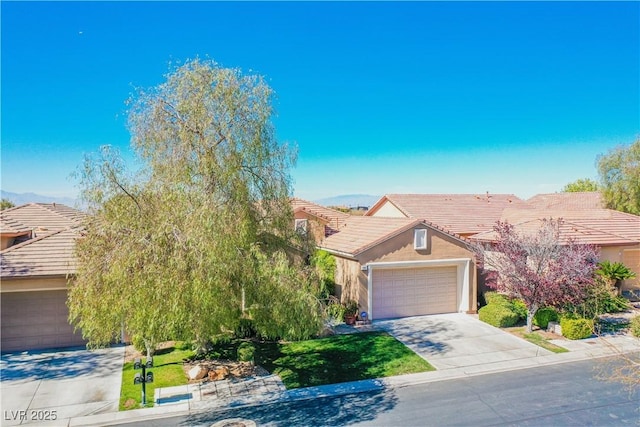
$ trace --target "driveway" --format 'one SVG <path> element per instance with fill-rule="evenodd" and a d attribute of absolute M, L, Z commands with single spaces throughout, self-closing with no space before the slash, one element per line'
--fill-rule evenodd
<path fill-rule="evenodd" d="M 32 423 L 40 425 L 64 425 L 67 418 L 96 414 L 118 410 L 124 354 L 124 346 L 91 351 L 82 348 L 68 349 L 57 351 L 49 351 L 2 354 L 0 365 L 0 387 L 2 406 L 2 426 L 8 426 Z"/>
<path fill-rule="evenodd" d="M 471 368 L 475 366 L 482 366 L 484 370 L 488 364 L 504 365 L 506 363 L 513 365 L 531 358 L 549 355 L 553 353 L 478 320 L 475 316 L 460 313 L 445 314 L 414 317 L 390 320 L 374 321 L 374 327 L 388 332 L 432 364 L 436 369 L 441 370 L 460 368 Z"/>

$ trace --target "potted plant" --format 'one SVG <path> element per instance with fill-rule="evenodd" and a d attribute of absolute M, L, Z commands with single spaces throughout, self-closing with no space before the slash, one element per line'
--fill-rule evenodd
<path fill-rule="evenodd" d="M 344 304 L 344 315 L 345 323 L 349 325 L 354 325 L 355 323 L 359 308 L 358 302 L 354 300 L 347 300 Z"/>

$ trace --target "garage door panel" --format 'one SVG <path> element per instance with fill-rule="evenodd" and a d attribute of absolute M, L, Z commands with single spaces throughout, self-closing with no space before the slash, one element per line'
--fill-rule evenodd
<path fill-rule="evenodd" d="M 379 319 L 451 312 L 457 311 L 457 266 L 445 267 L 404 268 L 381 270 L 374 270 L 372 288 L 373 294 L 372 307 L 374 318 Z"/>
<path fill-rule="evenodd" d="M 82 345 L 86 343 L 80 333 L 74 333 L 73 328 L 68 322 L 68 310 L 66 306 L 66 290 L 61 290 L 51 291 L 4 293 L 1 297 L 1 326 L 2 352 L 17 351 Z"/>

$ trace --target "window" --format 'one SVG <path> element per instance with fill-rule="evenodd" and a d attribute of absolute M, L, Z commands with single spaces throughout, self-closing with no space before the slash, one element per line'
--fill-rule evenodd
<path fill-rule="evenodd" d="M 425 229 L 415 229 L 414 232 L 414 249 L 420 250 L 421 249 L 427 249 L 427 230 Z"/>
<path fill-rule="evenodd" d="M 308 220 L 306 219 L 295 219 L 295 230 L 299 233 L 304 234 L 307 232 Z"/>

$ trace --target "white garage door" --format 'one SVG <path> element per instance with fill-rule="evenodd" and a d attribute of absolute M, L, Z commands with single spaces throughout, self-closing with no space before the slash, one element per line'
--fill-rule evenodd
<path fill-rule="evenodd" d="M 1 297 L 1 348 L 2 352 L 30 350 L 63 347 L 85 345 L 80 333 L 74 334 L 73 328 L 68 322 L 68 309 L 66 305 L 66 290 L 57 290 L 53 291 L 21 292 L 2 293 Z"/>
<path fill-rule="evenodd" d="M 422 315 L 453 312 L 457 312 L 457 269 L 454 265 L 449 267 L 409 268 L 389 269 L 373 269 L 372 298 L 372 314 L 375 319 L 395 318 Z"/>

